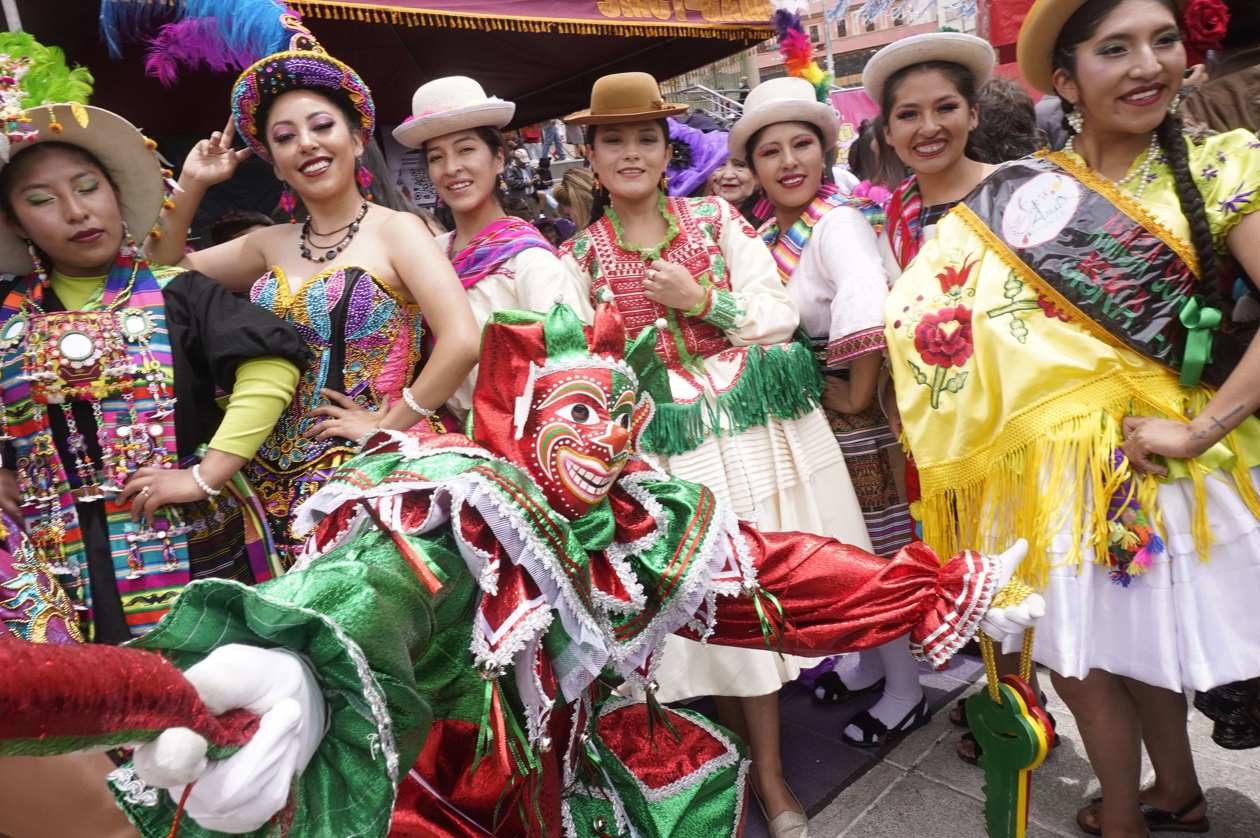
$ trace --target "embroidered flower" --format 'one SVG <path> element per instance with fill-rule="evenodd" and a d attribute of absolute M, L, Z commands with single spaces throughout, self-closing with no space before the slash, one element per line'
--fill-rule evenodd
<path fill-rule="evenodd" d="M 952 264 L 936 275 L 937 280 L 943 293 L 949 293 L 955 289 L 964 286 L 968 280 L 969 275 L 976 262 L 975 260 L 965 261 L 961 268 L 955 268 Z"/>
<path fill-rule="evenodd" d="M 1220 171 L 1214 167 L 1210 167 L 1203 170 L 1200 177 L 1205 180 L 1211 180 L 1216 178 Z"/>
<path fill-rule="evenodd" d="M 1218 203 L 1221 212 L 1226 213 L 1239 213 L 1243 211 L 1250 200 L 1257 190 L 1252 189 L 1246 192 L 1240 191 L 1237 192 L 1231 197 Z M 1240 183 L 1239 190 L 1243 187 Z"/>
<path fill-rule="evenodd" d="M 1037 297 L 1037 302 L 1044 314 L 1048 319 L 1052 319 L 1056 318 L 1064 322 L 1069 322 L 1070 318 L 1068 314 L 1057 306 L 1054 301 L 1039 293 Z"/>
<path fill-rule="evenodd" d="M 971 310 L 962 305 L 942 309 L 934 314 L 926 314 L 915 329 L 915 348 L 926 363 L 941 367 L 961 367 L 971 356 L 973 349 Z"/>

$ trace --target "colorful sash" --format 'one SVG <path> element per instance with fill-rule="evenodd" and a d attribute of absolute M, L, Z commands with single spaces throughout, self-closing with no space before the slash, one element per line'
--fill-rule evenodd
<path fill-rule="evenodd" d="M 904 270 L 917 255 L 923 243 L 921 216 L 922 208 L 922 200 L 916 178 L 912 175 L 895 190 L 887 208 L 888 226 L 892 250 L 900 267 Z"/>
<path fill-rule="evenodd" d="M 781 281 L 786 285 L 792 277 L 799 263 L 801 255 L 812 234 L 814 226 L 829 212 L 839 206 L 848 206 L 860 210 L 870 223 L 877 228 L 884 223 L 884 210 L 872 199 L 839 193 L 835 184 L 823 184 L 815 197 L 785 233 L 781 234 L 778 223 L 772 219 L 761 228 L 759 233 L 774 257 Z"/>
<path fill-rule="evenodd" d="M 46 284 L 33 275 L 17 279 L 0 306 L 0 392 L 4 433 L 15 449 L 25 525 L 39 560 L 52 568 L 91 626 L 91 602 L 88 567 L 76 503 L 103 502 L 117 585 L 126 621 L 136 634 L 155 624 L 189 580 L 188 527 L 167 507 L 146 530 L 131 520 L 129 507 L 116 504 L 116 493 L 131 473 L 143 466 L 174 466 L 176 457 L 172 355 L 160 285 L 144 262 L 120 256 L 106 280 L 99 308 L 90 311 L 44 312 Z M 73 421 L 70 403 L 87 400 L 93 407 L 102 462 L 94 463 Z M 54 439 L 49 412 L 59 409 L 70 427 L 66 445 L 76 459 L 67 465 Z"/>
<path fill-rule="evenodd" d="M 1051 153 L 1005 165 L 996 171 L 955 209 L 960 218 L 1016 271 L 1056 307 L 1105 342 L 1124 345 L 1168 369 L 1180 372 L 1183 386 L 1193 386 L 1201 378 L 1219 386 L 1246 348 L 1231 336 L 1220 334 L 1213 348 L 1213 333 L 1222 321 L 1219 309 L 1208 304 L 1214 289 L 1200 288 L 1194 251 L 1167 231 L 1136 202 L 1064 154 Z"/>
<path fill-rule="evenodd" d="M 555 255 L 556 250 L 533 225 L 519 218 L 510 216 L 495 221 L 482 230 L 457 254 L 447 254 L 465 289 L 471 288 L 484 278 L 493 273 L 504 263 L 516 255 L 531 248 L 540 247 Z"/>

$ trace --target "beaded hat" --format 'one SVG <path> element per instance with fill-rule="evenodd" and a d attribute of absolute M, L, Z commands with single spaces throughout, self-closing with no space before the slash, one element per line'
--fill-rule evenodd
<path fill-rule="evenodd" d="M 158 220 L 168 188 L 156 145 L 127 120 L 110 111 L 85 104 L 92 91 L 93 76 L 83 67 L 69 68 L 60 49 L 43 46 L 25 32 L 0 33 L 0 170 L 24 149 L 42 142 L 57 142 L 80 147 L 100 161 L 115 184 L 122 217 L 131 233 L 142 239 Z M 34 268 L 25 241 L 11 225 L 0 225 L 0 273 L 29 274 Z"/>
<path fill-rule="evenodd" d="M 325 52 L 305 30 L 295 33 L 290 49 L 268 55 L 247 68 L 236 81 L 231 96 L 232 111 L 238 133 L 257 156 L 270 162 L 270 155 L 260 135 L 265 127 L 258 124 L 257 118 L 280 94 L 297 89 L 312 89 L 346 96 L 359 117 L 360 129 L 365 142 L 370 140 L 374 132 L 376 117 L 370 89 L 352 68 Z"/>
<path fill-rule="evenodd" d="M 369 88 L 352 68 L 326 53 L 298 16 L 280 0 L 101 0 L 100 20 L 103 36 L 113 55 L 120 56 L 122 41 L 138 40 L 147 44 L 146 71 L 168 85 L 176 81 L 179 66 L 204 67 L 217 71 L 245 68 L 235 83 L 231 97 L 231 108 L 238 133 L 257 156 L 271 161 L 257 119 L 277 96 L 294 89 L 312 89 L 346 97 L 357 114 L 365 142 L 375 128 L 375 110 Z"/>

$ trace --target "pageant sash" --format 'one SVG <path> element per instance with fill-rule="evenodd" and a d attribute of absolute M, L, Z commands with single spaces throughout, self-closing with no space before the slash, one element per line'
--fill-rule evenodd
<path fill-rule="evenodd" d="M 1163 367 L 1180 373 L 1183 386 L 1194 386 L 1201 377 L 1218 386 L 1242 355 L 1237 341 L 1216 333 L 1222 321 L 1220 311 L 1208 303 L 1209 290 L 1199 287 L 1197 262 L 1192 248 L 1165 229 L 1141 205 L 1062 153 L 1049 153 L 1005 165 L 991 175 L 955 209 L 962 220 L 1029 283 L 1067 315 L 1107 343 L 1124 345 Z"/>

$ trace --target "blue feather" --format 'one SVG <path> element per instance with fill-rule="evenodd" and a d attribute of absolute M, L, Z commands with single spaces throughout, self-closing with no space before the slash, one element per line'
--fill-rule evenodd
<path fill-rule="evenodd" d="M 123 44 L 130 41 L 149 41 L 163 24 L 198 18 L 213 18 L 226 48 L 232 54 L 256 59 L 286 48 L 293 33 L 281 25 L 281 15 L 290 11 L 281 0 L 177 0 L 172 4 L 155 0 L 102 0 L 100 19 L 101 30 L 111 53 L 116 58 L 121 56 Z"/>

